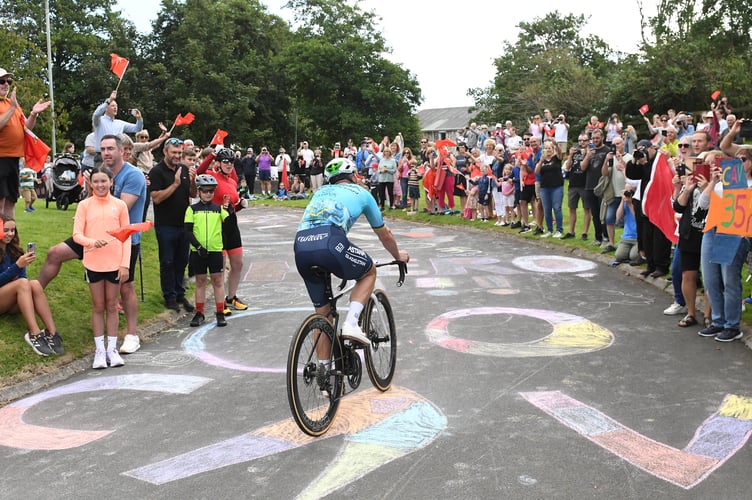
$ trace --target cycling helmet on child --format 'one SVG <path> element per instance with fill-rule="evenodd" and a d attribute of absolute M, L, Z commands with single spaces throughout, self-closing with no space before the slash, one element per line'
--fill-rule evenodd
<path fill-rule="evenodd" d="M 356 174 L 357 170 L 355 164 L 350 160 L 346 158 L 336 158 L 328 162 L 324 170 L 324 175 L 328 183 L 333 184 L 342 178 L 341 176 Z"/>
<path fill-rule="evenodd" d="M 207 174 L 201 174 L 196 177 L 196 186 L 199 188 L 203 187 L 206 188 L 211 188 L 216 189 L 218 184 L 216 179 L 212 176 Z"/>

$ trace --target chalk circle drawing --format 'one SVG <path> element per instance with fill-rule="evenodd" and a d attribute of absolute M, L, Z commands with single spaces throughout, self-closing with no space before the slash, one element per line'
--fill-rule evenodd
<path fill-rule="evenodd" d="M 257 366 L 249 365 L 235 361 L 229 360 L 219 355 L 206 351 L 205 337 L 216 328 L 213 323 L 208 323 L 199 328 L 194 331 L 182 342 L 182 346 L 185 352 L 208 365 L 233 370 L 245 372 L 268 373 L 285 373 L 286 369 L 283 362 L 280 366 Z M 281 308 L 258 310 L 253 311 L 249 310 L 238 313 L 234 313 L 226 319 L 229 321 L 236 321 L 245 317 L 266 314 L 271 314 L 287 312 L 312 312 L 311 307 L 292 307 L 288 308 Z M 290 330 L 290 336 L 294 332 Z"/>
<path fill-rule="evenodd" d="M 128 365 L 147 365 L 176 368 L 184 366 L 194 362 L 196 358 L 184 352 L 174 352 L 170 351 L 160 352 L 155 354 L 150 352 L 140 351 L 128 355 Z"/>
<path fill-rule="evenodd" d="M 507 358 L 554 356 L 572 355 L 596 351 L 608 347 L 613 343 L 614 337 L 612 332 L 582 317 L 566 313 L 548 310 L 508 308 L 504 307 L 483 307 L 456 310 L 441 314 L 429 322 L 425 331 L 430 341 L 442 347 L 464 353 Z M 513 343 L 476 341 L 452 336 L 449 332 L 449 326 L 452 320 L 476 315 L 517 315 L 530 317 L 542 320 L 553 326 L 553 331 L 540 339 L 524 343 Z M 498 333 L 503 338 L 503 330 Z"/>
<path fill-rule="evenodd" d="M 170 394 L 189 394 L 212 380 L 204 377 L 147 373 L 93 378 L 61 386 L 12 403 L 0 409 L 0 446 L 33 450 L 62 450 L 81 446 L 111 434 L 113 430 L 93 431 L 74 430 L 26 424 L 23 420 L 24 413 L 30 408 L 43 401 L 61 396 L 86 392 L 112 390 L 154 391 Z"/>
<path fill-rule="evenodd" d="M 752 398 L 727 394 L 718 410 L 701 424 L 686 447 L 680 450 L 649 438 L 623 425 L 597 410 L 558 391 L 520 392 L 523 398 L 561 423 L 597 445 L 650 474 L 687 490 L 699 484 L 744 446 L 752 433 Z"/>
<path fill-rule="evenodd" d="M 587 260 L 563 256 L 549 255 L 531 255 L 516 258 L 512 260 L 513 265 L 525 270 L 537 273 L 579 273 L 592 270 L 596 267 L 595 263 Z"/>
<path fill-rule="evenodd" d="M 354 394 L 343 399 L 336 419 L 329 431 L 323 437 L 313 438 L 303 434 L 290 418 L 217 443 L 125 472 L 122 474 L 152 484 L 159 485 L 237 464 L 248 462 L 309 445 L 322 440 L 344 435 L 344 443 L 335 459 L 322 458 L 321 463 L 327 468 L 299 494 L 297 498 L 321 498 L 363 477 L 377 468 L 427 446 L 433 442 L 447 426 L 447 419 L 432 403 L 413 391 L 394 385 L 388 392 L 380 392 L 373 388 Z"/>

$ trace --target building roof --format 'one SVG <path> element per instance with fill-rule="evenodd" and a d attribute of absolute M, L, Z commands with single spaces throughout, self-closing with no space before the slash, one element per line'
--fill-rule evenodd
<path fill-rule="evenodd" d="M 425 132 L 455 130 L 466 127 L 473 121 L 477 113 L 469 113 L 470 107 L 464 106 L 461 107 L 425 109 L 418 112 L 417 116 L 419 120 L 421 131 Z"/>

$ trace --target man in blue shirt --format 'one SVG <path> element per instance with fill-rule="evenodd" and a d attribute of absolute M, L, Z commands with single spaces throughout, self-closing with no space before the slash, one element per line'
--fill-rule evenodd
<path fill-rule="evenodd" d="M 135 124 L 131 123 L 115 118 L 118 112 L 118 104 L 116 100 L 117 95 L 117 91 L 113 91 L 108 98 L 96 108 L 92 116 L 92 122 L 95 136 L 94 147 L 96 153 L 101 153 L 100 148 L 102 139 L 106 134 L 115 135 L 123 133 L 134 134 L 143 129 L 143 117 L 138 109 L 131 110 L 137 120 Z M 95 155 L 95 166 L 101 165 L 101 154 Z"/>

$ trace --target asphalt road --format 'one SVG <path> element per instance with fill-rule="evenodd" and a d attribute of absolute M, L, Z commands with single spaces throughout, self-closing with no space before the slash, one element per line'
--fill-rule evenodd
<path fill-rule="evenodd" d="M 413 256 L 404 287 L 394 287 L 395 275 L 385 274 L 379 278 L 396 312 L 399 343 L 397 372 L 392 390 L 377 394 L 364 374 L 362 385 L 343 401 L 334 426 L 324 438 L 306 438 L 292 422 L 285 392 L 284 368 L 292 332 L 311 310 L 293 261 L 292 241 L 300 211 L 258 206 L 241 213 L 246 262 L 240 293 L 253 308 L 230 317 L 227 328 L 189 328 L 186 314 L 125 359 L 125 367 L 96 371 L 87 368 L 0 408 L 0 498 L 121 498 L 168 499 L 219 498 L 692 498 L 749 498 L 748 474 L 752 466 L 752 453 L 747 441 L 752 431 L 752 354 L 742 343 L 721 344 L 676 326 L 677 318 L 661 314 L 671 299 L 664 291 L 607 264 L 494 232 L 390 223 L 400 242 Z M 357 224 L 351 238 L 377 258 L 389 258 L 368 226 Z"/>

